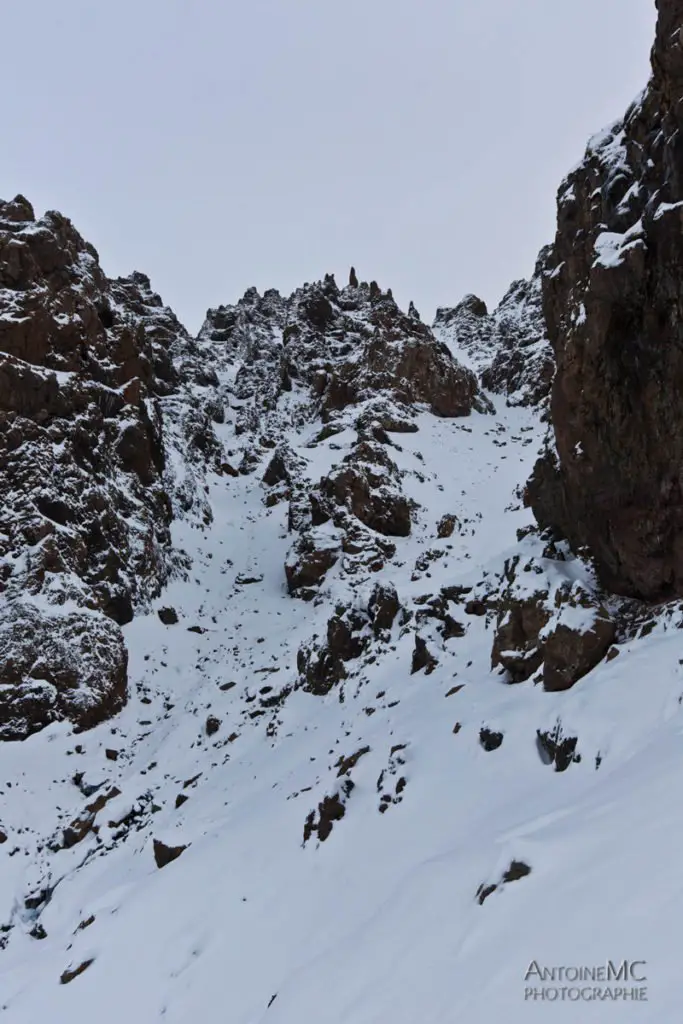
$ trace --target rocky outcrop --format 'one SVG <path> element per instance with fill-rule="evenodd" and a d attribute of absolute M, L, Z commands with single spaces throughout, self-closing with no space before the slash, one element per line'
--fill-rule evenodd
<path fill-rule="evenodd" d="M 134 608 L 157 594 L 171 570 L 170 530 L 174 506 L 165 484 L 166 448 L 162 431 L 162 402 L 172 400 L 179 384 L 173 357 L 189 339 L 173 314 L 152 291 L 148 279 L 139 273 L 111 282 L 100 269 L 97 254 L 64 216 L 50 212 L 37 221 L 29 202 L 21 197 L 0 205 L 0 592 L 3 599 L 0 732 L 5 738 L 20 738 L 56 719 L 67 718 L 83 729 L 120 709 L 126 698 L 126 657 L 118 626 L 131 620 Z"/>
<path fill-rule="evenodd" d="M 158 868 L 162 868 L 173 862 L 174 860 L 178 859 L 187 847 L 186 845 L 170 846 L 166 845 L 161 840 L 153 839 L 153 852 L 155 863 Z"/>
<path fill-rule="evenodd" d="M 298 536 L 290 551 L 285 566 L 285 570 L 289 592 L 293 594 L 298 593 L 302 596 L 312 596 L 310 589 L 320 583 L 328 571 L 338 561 L 341 551 L 341 541 L 335 533 L 325 529 L 312 529 Z"/>
<path fill-rule="evenodd" d="M 389 452 L 398 446 L 391 435 L 416 431 L 418 413 L 428 411 L 440 417 L 468 416 L 473 410 L 489 411 L 490 405 L 479 389 L 474 373 L 459 364 L 412 309 L 406 314 L 399 309 L 390 292 L 359 281 L 354 272 L 345 288 L 339 288 L 330 274 L 321 282 L 305 285 L 286 299 L 273 289 L 261 295 L 251 288 L 236 306 L 222 306 L 209 311 L 196 345 L 201 360 L 230 364 L 233 383 L 221 393 L 224 405 L 230 407 L 237 437 L 245 437 L 239 473 L 251 473 L 259 466 L 268 508 L 286 500 L 289 504 L 288 529 L 294 535 L 285 568 L 289 593 L 310 600 L 335 565 L 345 574 L 378 572 L 397 549 L 388 539 L 409 536 L 416 507 L 402 492 L 402 475 Z M 342 459 L 317 480 L 308 478 L 306 461 L 294 456 L 282 438 L 288 432 L 317 422 L 322 426 L 307 445 L 314 448 L 344 431 L 353 430 L 357 438 Z"/>
<path fill-rule="evenodd" d="M 529 483 L 526 497 L 540 524 L 569 539 L 574 549 L 589 548 L 605 586 L 618 593 L 653 600 L 683 594 L 683 416 L 680 401 L 683 373 L 683 57 L 681 0 L 659 0 L 657 34 L 651 57 L 652 77 L 647 88 L 621 120 L 591 140 L 582 163 L 563 181 L 558 194 L 557 234 L 543 285 L 544 310 L 557 364 L 551 407 L 554 434 Z"/>
<path fill-rule="evenodd" d="M 530 559 L 522 566 L 518 557 L 506 566 L 507 587 L 503 591 L 498 603 L 498 613 L 492 652 L 492 668 L 500 667 L 506 671 L 508 680 L 513 683 L 527 680 L 539 670 L 545 691 L 566 690 L 593 669 L 606 655 L 616 636 L 615 623 L 597 594 L 562 572 L 560 567 L 549 560 Z"/>
<path fill-rule="evenodd" d="M 338 505 L 344 506 L 364 525 L 383 535 L 403 537 L 408 536 L 411 530 L 410 504 L 401 491 L 398 470 L 381 445 L 360 441 L 345 458 L 343 464 L 332 471 L 321 481 L 320 490 L 323 495 Z"/>
<path fill-rule="evenodd" d="M 544 406 L 549 393 L 555 366 L 552 350 L 547 338 L 542 303 L 542 278 L 551 250 L 546 246 L 539 255 L 532 279 L 514 281 L 497 308 L 489 314 L 485 303 L 475 295 L 468 295 L 455 307 L 438 308 L 433 327 L 434 333 L 458 356 L 462 355 L 479 373 L 482 385 L 488 390 L 504 396 L 510 405 L 529 406 Z"/>
<path fill-rule="evenodd" d="M 346 609 L 342 606 L 337 609 L 336 614 L 327 621 L 326 642 L 318 646 L 314 644 L 307 645 L 298 650 L 297 665 L 303 688 L 316 695 L 324 695 L 339 682 L 348 676 L 345 664 L 359 658 L 366 649 L 370 639 L 367 629 L 367 617 L 355 609 Z"/>
<path fill-rule="evenodd" d="M 390 583 L 379 583 L 374 586 L 368 605 L 368 612 L 372 625 L 373 632 L 377 635 L 381 635 L 391 628 L 401 608 L 399 597 L 395 587 Z"/>
<path fill-rule="evenodd" d="M 89 728 L 120 710 L 126 700 L 127 668 L 128 657 L 120 629 L 110 618 L 93 611 L 66 611 L 58 606 L 47 610 L 26 600 L 8 601 L 0 616 L 0 650 L 2 654 L 0 697 L 0 739 L 22 739 L 54 721 L 67 719 L 80 729 Z"/>
<path fill-rule="evenodd" d="M 411 412 L 412 405 L 424 405 L 437 416 L 468 416 L 473 409 L 487 410 L 488 405 L 479 390 L 475 375 L 455 361 L 447 349 L 417 317 L 401 312 L 391 294 L 374 284 L 359 283 L 353 274 L 349 285 L 340 290 L 331 274 L 321 282 L 306 285 L 288 298 L 271 289 L 262 296 L 251 288 L 236 306 L 222 306 L 209 311 L 199 336 L 199 347 L 221 345 L 242 362 L 234 387 L 242 429 L 252 431 L 265 426 L 268 414 L 277 408 L 283 394 L 303 389 L 313 409 L 328 422 L 344 409 L 383 397 L 387 403 L 389 422 L 392 408 Z M 394 417 L 402 430 L 405 417 L 399 413 Z"/>
<path fill-rule="evenodd" d="M 335 613 L 327 622 L 325 642 L 317 642 L 317 637 L 299 649 L 297 663 L 301 686 L 308 692 L 317 695 L 325 695 L 336 685 L 353 673 L 353 664 L 374 645 L 376 650 L 381 649 L 383 643 L 390 640 L 392 627 L 401 607 L 396 589 L 391 584 L 379 583 L 373 587 L 366 607 L 356 603 L 347 607 L 342 604 L 337 605 Z"/>
<path fill-rule="evenodd" d="M 547 623 L 551 613 L 546 604 L 548 597 L 548 591 L 538 591 L 528 596 L 504 599 L 502 613 L 497 624 L 492 652 L 492 667 L 503 666 L 509 674 L 509 678 L 514 682 L 524 681 L 534 674 L 543 663 L 543 653 L 540 643 L 540 632 Z"/>

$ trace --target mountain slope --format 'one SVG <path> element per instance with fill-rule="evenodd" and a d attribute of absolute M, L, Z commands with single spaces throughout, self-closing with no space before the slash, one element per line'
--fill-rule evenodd
<path fill-rule="evenodd" d="M 668 797 L 678 771 L 683 686 L 677 638 L 662 625 L 564 694 L 543 693 L 531 682 L 512 687 L 489 670 L 491 634 L 485 616 L 467 615 L 463 598 L 450 606 L 466 633 L 444 641 L 428 617 L 417 623 L 422 596 L 446 585 L 474 586 L 500 570 L 502 556 L 518 549 L 514 529 L 528 518 L 522 509 L 506 511 L 516 482 L 531 466 L 539 430 L 528 412 L 510 409 L 493 416 L 476 414 L 462 425 L 421 414 L 418 433 L 402 436 L 401 463 L 424 510 L 410 538 L 399 538 L 391 579 L 412 619 L 403 629 L 396 620 L 381 654 L 322 697 L 296 688 L 296 649 L 324 630 L 331 607 L 352 597 L 342 579 L 329 579 L 319 604 L 291 600 L 282 569 L 289 542 L 284 506 L 266 507 L 258 474 L 210 481 L 214 523 L 204 532 L 178 522 L 174 537 L 193 557 L 193 579 L 171 583 L 163 598 L 178 611 L 179 624 L 165 627 L 153 612 L 124 627 L 136 691 L 115 721 L 75 738 L 58 723 L 21 744 L 1 746 L 4 830 L 9 834 L 2 900 L 13 926 L 2 959 L 4 1003 L 11 1021 L 90 1019 L 170 1020 L 293 1021 L 312 1017 L 327 1022 L 466 1018 L 490 1022 L 504 1007 L 514 1021 L 534 1012 L 524 1001 L 524 975 L 532 959 L 547 964 L 603 963 L 607 959 L 648 959 L 652 1020 L 675 1020 L 678 869 L 675 840 L 678 816 Z M 120 790 L 96 816 L 101 830 L 56 853 L 42 844 L 83 813 L 88 785 L 101 785 L 94 795 Z M 560 773 L 538 756 L 537 731 L 551 730 L 559 717 L 582 758 Z M 311 427 L 289 441 L 318 471 L 353 442 L 340 433 L 310 449 Z M 346 809 L 324 841 L 302 838 L 309 812 L 337 793 Z M 497 882 L 514 859 L 528 864 L 532 873 L 477 902 L 478 886 Z M 411 674 L 416 623 L 438 665 Z M 457 515 L 464 529 L 445 543 L 436 538 L 436 516 L 447 509 Z M 160 872 L 154 864 L 153 839 L 187 850 Z M 624 1020 L 643 1006 L 602 1007 L 600 1020 Z M 499 749 L 483 749 L 482 726 L 505 736 Z M 93 964 L 66 986 L 58 978 L 92 958 Z M 49 903 L 27 909 L 25 897 L 48 890 Z M 643 882 L 643 867 L 657 878 L 663 902 Z M 443 550 L 422 572 L 413 566 L 428 550 Z M 368 747 L 345 775 L 337 765 Z M 359 610 L 367 603 L 368 586 L 352 593 Z M 459 473 L 435 474 L 444 457 Z M 561 1019 L 577 1019 L 571 1005 L 557 1008 Z M 229 422 L 216 430 L 234 445 Z M 209 714 L 221 724 L 207 737 Z M 31 938 L 38 920 L 47 937 Z"/>
<path fill-rule="evenodd" d="M 604 552 L 648 581 L 647 598 L 670 598 L 675 514 L 653 550 L 647 545 L 676 504 L 655 460 L 640 492 L 644 549 L 604 546 L 614 520 L 595 521 L 599 542 L 587 550 L 578 500 L 604 510 L 624 494 L 566 467 L 566 441 L 583 416 L 593 431 L 591 458 L 610 459 L 614 410 L 641 396 L 628 372 L 595 384 L 603 327 L 625 359 L 635 346 L 654 372 L 676 357 L 675 216 L 676 97 L 679 93 L 679 0 L 662 0 L 651 85 L 620 128 L 593 145 L 573 176 L 582 228 L 567 213 L 563 186 L 556 245 L 542 252 L 531 281 L 516 281 L 492 315 L 475 296 L 439 312 L 433 329 L 353 271 L 342 289 L 330 275 L 287 296 L 252 289 L 236 304 L 210 310 L 198 338 L 189 337 L 143 275 L 107 280 L 92 249 L 58 213 L 37 220 L 25 198 L 0 205 L 0 528 L 0 900 L 0 1011 L 9 1024 L 215 1021 L 233 1024 L 394 1024 L 554 1020 L 677 1022 L 681 1014 L 677 956 L 683 935 L 679 852 L 683 823 L 675 795 L 683 778 L 683 601 L 643 601 L 643 586 L 606 587 Z M 667 241 L 604 238 L 616 156 L 628 135 L 628 155 L 644 147 L 628 211 L 663 209 Z M 630 330 L 668 281 L 672 286 L 657 337 Z M 655 414 L 622 436 L 643 433 L 635 464 L 662 425 Z M 609 266 L 584 274 L 598 237 Z M 585 376 L 593 387 L 565 408 L 561 399 Z M 673 376 L 661 385 L 674 425 Z M 624 284 L 607 298 L 593 287 L 606 279 Z M 563 317 L 583 295 L 587 317 Z"/>
<path fill-rule="evenodd" d="M 646 959 L 652 1020 L 671 1021 L 678 1012 L 673 959 L 679 934 L 675 811 L 660 784 L 675 785 L 683 687 L 675 627 L 682 613 L 670 607 L 647 636 L 621 640 L 618 655 L 562 694 L 545 692 L 531 680 L 513 686 L 489 667 L 506 561 L 517 555 L 593 588 L 592 572 L 580 562 L 549 559 L 533 531 L 519 542 L 530 521 L 517 492 L 532 466 L 543 429 L 535 409 L 499 406 L 449 420 L 380 387 L 321 422 L 324 402 L 301 347 L 297 377 L 261 407 L 263 332 L 270 335 L 278 364 L 286 322 L 276 309 L 250 319 L 236 352 L 204 330 L 196 352 L 178 356 L 206 374 L 192 391 L 199 408 L 214 407 L 212 430 L 226 457 L 206 470 L 211 520 L 175 519 L 171 539 L 192 566 L 187 578 L 171 580 L 154 606 L 122 627 L 129 653 L 130 701 L 115 719 L 78 736 L 58 721 L 22 743 L 1 745 L 4 952 L 0 953 L 3 1004 L 8 1020 L 23 1024 L 48 1013 L 54 1021 L 185 1020 L 192 1016 L 238 1024 L 314 1019 L 329 1022 L 492 1020 L 504 1009 L 512 1021 L 547 1012 L 545 1004 L 525 1002 L 525 975 L 532 960 L 548 965 Z M 362 524 L 351 491 L 318 528 L 299 510 L 360 448 L 388 452 L 394 489 L 409 501 L 410 531 L 389 536 Z M 340 553 L 321 578 L 291 594 L 285 569 L 293 546 L 316 529 L 337 535 Z M 557 720 L 576 749 L 553 765 L 537 734 L 553 735 Z M 600 1021 L 641 1019 L 643 1006 L 601 1003 Z M 663 902 L 643 884 L 643 865 L 660 880 Z M 531 868 L 525 878 L 500 883 L 514 861 Z M 576 1020 L 576 1008 L 567 1001 L 555 1009 L 560 1019 Z M 377 611 L 378 585 L 398 598 Z M 387 483 L 370 478 L 370 496 L 387 496 Z M 268 472 L 280 452 L 286 470 Z"/>

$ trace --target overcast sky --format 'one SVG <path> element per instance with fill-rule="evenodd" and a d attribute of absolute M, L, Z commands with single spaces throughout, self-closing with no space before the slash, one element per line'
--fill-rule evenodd
<path fill-rule="evenodd" d="M 471 290 L 495 305 L 512 279 L 530 274 L 537 251 L 554 233 L 554 197 L 561 178 L 581 156 L 588 137 L 618 116 L 647 82 L 655 16 L 654 0 L 236 0 L 18 0 L 2 4 L 0 197 L 24 193 L 39 212 L 59 208 L 96 247 L 108 275 L 142 270 L 190 329 L 198 330 L 207 306 L 235 301 L 250 285 L 287 291 L 332 271 L 344 283 L 352 263 L 362 280 L 375 278 L 405 305 L 412 297 L 425 319 Z"/>

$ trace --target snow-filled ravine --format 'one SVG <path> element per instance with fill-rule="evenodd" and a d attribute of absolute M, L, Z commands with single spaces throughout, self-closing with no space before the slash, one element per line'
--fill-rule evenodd
<path fill-rule="evenodd" d="M 531 681 L 513 686 L 491 668 L 492 629 L 485 616 L 456 613 L 465 633 L 443 641 L 423 631 L 437 664 L 432 671 L 411 672 L 415 632 L 395 620 L 390 641 L 323 697 L 298 688 L 297 651 L 324 628 L 338 602 L 366 607 L 372 583 L 330 570 L 316 601 L 295 600 L 287 591 L 284 564 L 291 544 L 285 501 L 267 508 L 260 473 L 208 477 L 212 524 L 176 520 L 173 541 L 191 557 L 190 578 L 170 583 L 152 609 L 125 627 L 131 687 L 129 705 L 111 721 L 83 734 L 57 723 L 23 742 L 0 744 L 0 826 L 8 838 L 0 848 L 0 1018 L 11 1024 L 192 1024 L 520 1024 L 535 1021 L 674 1023 L 680 1020 L 683 883 L 679 859 L 683 836 L 683 646 L 679 632 L 657 627 L 563 693 L 548 693 Z M 418 504 L 410 537 L 394 538 L 396 554 L 376 576 L 395 585 L 403 608 L 417 613 L 421 597 L 452 585 L 475 588 L 499 572 L 511 554 L 540 554 L 537 540 L 517 540 L 517 530 L 532 521 L 520 498 L 543 436 L 537 414 L 492 396 L 496 412 L 449 420 L 420 413 L 417 432 L 401 434 L 391 456 L 402 473 L 403 491 Z M 320 423 L 302 427 L 286 439 L 314 481 L 340 460 L 355 438 L 351 429 L 315 443 Z M 559 720 L 581 756 L 561 772 L 543 761 L 536 738 Z M 303 831 L 310 813 L 339 793 L 345 810 L 323 842 Z M 585 969 L 596 975 L 626 960 L 635 965 L 628 980 L 571 980 Z M 94 813 L 97 829 L 66 845 L 62 833 Z M 155 862 L 154 840 L 181 854 L 160 869 Z M 238 447 L 230 416 L 215 431 L 228 447 Z M 448 513 L 459 523 L 450 538 L 437 538 L 437 523 Z M 503 737 L 493 750 L 482 745 L 481 729 Z M 165 626 L 158 609 L 174 608 L 179 621 Z M 502 879 L 514 863 L 529 869 L 507 883 Z"/>

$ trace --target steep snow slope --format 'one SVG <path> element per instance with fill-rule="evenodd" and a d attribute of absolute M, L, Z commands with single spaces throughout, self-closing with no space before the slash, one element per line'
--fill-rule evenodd
<path fill-rule="evenodd" d="M 395 551 L 378 571 L 348 572 L 338 560 L 308 602 L 289 596 L 284 568 L 291 544 L 286 501 L 267 504 L 269 488 L 261 482 L 273 451 L 254 452 L 252 434 L 234 430 L 245 414 L 232 406 L 212 428 L 235 466 L 247 455 L 251 472 L 207 474 L 213 521 L 175 520 L 172 541 L 193 560 L 188 580 L 172 580 L 157 605 L 175 608 L 179 622 L 165 626 L 153 610 L 123 627 L 129 651 L 130 700 L 117 718 L 81 735 L 58 722 L 20 744 L 0 744 L 0 921 L 5 927 L 0 958 L 0 1007 L 8 1024 L 150 1021 L 246 1024 L 386 1024 L 558 1020 L 674 1022 L 680 1018 L 677 952 L 681 941 L 679 847 L 682 822 L 675 795 L 683 764 L 680 648 L 676 608 L 565 693 L 546 693 L 531 681 L 512 686 L 490 669 L 493 621 L 480 604 L 512 554 L 543 560 L 543 544 L 532 534 L 518 542 L 515 531 L 531 522 L 517 491 L 529 474 L 542 435 L 536 412 L 495 399 L 496 413 L 444 420 L 424 410 L 413 414 L 418 431 L 390 435 L 403 493 L 417 503 L 409 536 L 392 536 Z M 403 608 L 388 633 L 374 640 L 325 696 L 303 687 L 296 654 L 324 633 L 335 605 L 365 614 L 375 580 L 394 584 Z M 528 964 L 596 966 L 625 959 L 645 962 L 647 1004 L 525 1001 Z M 358 444 L 350 415 L 331 436 L 296 411 L 306 400 L 297 381 L 282 401 L 294 410 L 284 438 L 301 479 L 316 481 Z M 580 757 L 558 772 L 540 756 L 536 731 L 552 731 L 558 718 Z M 453 587 L 446 604 L 458 628 L 442 630 L 424 598 Z M 531 872 L 477 899 L 479 887 L 498 883 L 513 861 L 525 862 Z M 240 362 L 216 364 L 218 394 L 234 389 Z M 153 840 L 184 851 L 161 870 L 155 864 Z M 567 560 L 563 572 L 593 584 L 586 566 Z M 417 634 L 426 644 L 427 666 L 413 673 Z M 457 516 L 451 537 L 437 537 L 443 515 Z"/>

